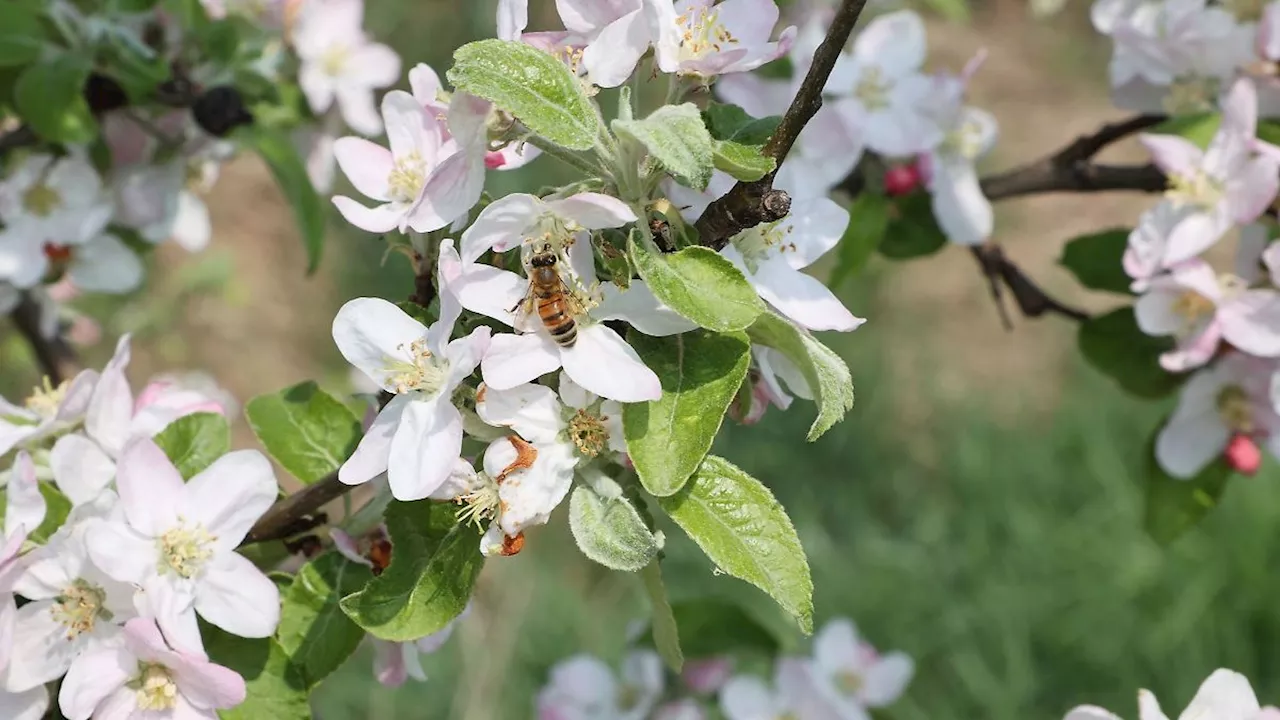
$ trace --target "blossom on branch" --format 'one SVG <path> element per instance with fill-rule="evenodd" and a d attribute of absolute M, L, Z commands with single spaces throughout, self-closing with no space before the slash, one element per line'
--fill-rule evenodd
<path fill-rule="evenodd" d="M 389 46 L 370 41 L 362 29 L 364 10 L 363 0 L 310 0 L 306 5 L 292 34 L 294 47 L 301 61 L 298 81 L 312 110 L 318 114 L 326 112 L 336 101 L 345 122 L 358 133 L 369 136 L 382 132 L 383 122 L 379 119 L 373 97 L 374 89 L 390 86 L 399 80 L 401 60 Z"/>
<path fill-rule="evenodd" d="M 550 683 L 537 695 L 538 720 L 588 720 L 592 718 L 605 717 L 621 720 L 644 720 L 655 707 L 664 689 L 662 662 L 655 652 L 638 650 L 630 653 L 623 659 L 621 671 L 617 676 L 604 662 L 590 655 L 578 655 L 560 662 L 551 669 Z"/>

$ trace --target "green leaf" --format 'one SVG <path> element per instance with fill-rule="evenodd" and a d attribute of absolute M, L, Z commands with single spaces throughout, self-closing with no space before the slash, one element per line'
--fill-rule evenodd
<path fill-rule="evenodd" d="M 155 436 L 154 440 L 174 464 L 184 479 L 192 478 L 230 450 L 230 428 L 227 419 L 221 413 L 199 412 L 180 417 Z"/>
<path fill-rule="evenodd" d="M 885 257 L 898 260 L 914 258 L 929 255 L 939 250 L 947 244 L 947 238 L 939 227 L 933 214 L 930 196 L 924 192 L 917 192 L 891 200 L 890 219 L 879 247 L 880 253 Z"/>
<path fill-rule="evenodd" d="M 781 116 L 772 116 L 758 119 L 750 116 L 738 105 L 710 102 L 702 114 L 707 128 L 714 139 L 724 141 L 730 141 L 746 145 L 764 145 L 781 122 Z"/>
<path fill-rule="evenodd" d="M 725 172 L 738 180 L 745 181 L 759 180 L 777 167 L 774 158 L 762 155 L 760 146 L 745 145 L 730 141 L 718 141 L 714 142 L 714 167 Z"/>
<path fill-rule="evenodd" d="M 1074 238 L 1065 246 L 1060 264 L 1072 272 L 1081 285 L 1090 289 L 1131 295 L 1130 287 L 1131 279 L 1125 272 L 1123 266 L 1123 256 L 1127 247 L 1130 230 L 1125 228 L 1116 228 Z"/>
<path fill-rule="evenodd" d="M 721 571 L 749 582 L 769 594 L 782 608 L 795 617 L 804 633 L 812 633 L 812 581 L 804 552 L 792 523 L 779 503 L 763 484 L 722 458 L 711 455 L 704 462 L 683 491 L 669 498 L 659 498 L 660 505 Z"/>
<path fill-rule="evenodd" d="M 200 625 L 200 633 L 210 660 L 215 663 L 227 667 L 241 675 L 246 680 L 247 694 L 245 702 L 234 708 L 218 711 L 218 716 L 224 720 L 308 720 L 312 717 L 305 678 L 300 668 L 292 662 L 289 655 L 275 638 L 250 639 L 238 637 L 202 621 Z"/>
<path fill-rule="evenodd" d="M 504 110 L 509 111 L 534 132 L 563 147 L 578 150 L 588 150 L 594 147 L 602 130 L 596 109 L 584 90 L 583 83 L 558 59 L 525 43 L 492 39 L 465 44 L 454 53 L 454 65 L 447 73 L 448 80 L 458 89 L 491 101 Z"/>
<path fill-rule="evenodd" d="M 82 95 L 82 90 L 91 70 L 91 61 L 86 57 L 67 53 L 50 60 L 32 64 L 23 69 L 16 82 L 14 90 L 14 102 L 18 113 L 37 135 L 50 142 L 71 144 L 91 142 L 96 134 L 96 124 Z"/>
<path fill-rule="evenodd" d="M 925 0 L 925 6 L 937 13 L 949 21 L 959 23 L 967 22 L 970 18 L 969 8 L 966 0 Z"/>
<path fill-rule="evenodd" d="M 681 639 L 676 620 L 669 602 L 658 562 L 654 560 L 640 571 L 652 610 L 651 632 L 655 647 L 665 663 L 675 673 L 681 672 L 684 662 L 684 657 L 681 647 Z"/>
<path fill-rule="evenodd" d="M 24 4 L 13 2 L 0 3 L 0 67 L 23 65 L 34 62 L 39 58 L 46 41 L 44 27 L 41 21 L 39 12 L 34 8 Z"/>
<path fill-rule="evenodd" d="M 354 653 L 366 633 L 341 611 L 340 598 L 359 590 L 372 579 L 372 573 L 366 566 L 349 561 L 336 552 L 330 552 L 311 560 L 298 571 L 288 589 L 282 593 L 282 611 L 277 636 L 281 646 L 294 660 L 294 664 L 302 674 L 308 688 L 313 688 L 341 666 Z"/>
<path fill-rule="evenodd" d="M 387 509 L 386 524 L 393 549 L 391 565 L 362 590 L 344 598 L 340 606 L 355 622 L 377 638 L 402 642 L 415 639 L 441 630 L 465 608 L 484 560 L 479 550 L 479 538 L 475 532 L 457 523 L 453 506 L 424 500 L 415 502 L 395 502 Z"/>
<path fill-rule="evenodd" d="M 620 136 L 629 138 L 644 146 L 652 158 L 656 161 L 681 184 L 700 190 L 705 190 L 713 172 L 713 141 L 696 106 L 690 103 L 675 106 L 663 106 L 642 120 L 614 120 L 611 128 Z"/>
<path fill-rule="evenodd" d="M 311 484 L 336 471 L 354 451 L 361 437 L 361 422 L 348 407 L 319 388 L 315 382 L 308 381 L 277 392 L 256 396 L 245 405 L 245 414 L 253 431 L 266 450 L 287 470 L 304 483 Z"/>
<path fill-rule="evenodd" d="M 691 657 L 705 657 L 728 654 L 758 653 L 771 658 L 781 650 L 781 644 L 778 638 L 762 623 L 738 604 L 714 598 L 703 598 L 673 604 L 672 609 L 680 634 L 680 644 Z"/>
<path fill-rule="evenodd" d="M 293 210 L 307 257 L 307 273 L 311 274 L 318 268 L 325 237 L 325 224 L 327 209 L 310 180 L 304 163 L 288 136 L 281 131 L 253 125 L 239 128 L 234 134 L 247 146 L 256 151 L 269 166 L 283 194 Z"/>
<path fill-rule="evenodd" d="M 750 362 L 750 342 L 742 332 L 722 334 L 697 331 L 665 337 L 652 337 L 633 332 L 627 339 L 643 361 L 660 378 L 663 394 L 657 401 L 623 404 L 623 427 L 629 455 L 646 490 L 657 496 L 668 496 L 678 492 L 706 456 L 738 389 L 745 378 Z"/>
<path fill-rule="evenodd" d="M 1231 470 L 1223 458 L 1218 457 L 1193 478 L 1183 480 L 1170 476 L 1159 465 L 1154 456 L 1155 437 L 1148 443 L 1145 473 L 1145 511 L 1144 526 L 1153 539 L 1162 544 L 1168 544 L 1199 523 L 1218 503 L 1232 474 Z"/>
<path fill-rule="evenodd" d="M 44 543 L 64 525 L 73 506 L 71 502 L 54 484 L 47 482 L 40 482 L 37 487 L 45 501 L 46 511 L 44 519 L 41 523 L 29 536 L 30 541 L 38 543 Z"/>
<path fill-rule="evenodd" d="M 808 441 L 815 441 L 841 419 L 854 405 L 854 391 L 850 371 L 842 359 L 810 334 L 779 315 L 770 311 L 763 314 L 749 330 L 748 334 L 753 342 L 776 349 L 788 358 L 802 373 L 817 404 L 818 416 L 809 430 Z"/>
<path fill-rule="evenodd" d="M 637 270 L 658 299 L 684 317 L 704 328 L 722 332 L 742 330 L 749 326 L 765 309 L 763 303 L 741 272 L 723 257 L 706 247 L 688 247 L 674 253 L 662 254 L 649 244 L 629 238 L 628 251 Z"/>
<path fill-rule="evenodd" d="M 1280 123 L 1273 121 L 1266 121 L 1260 120 L 1257 125 L 1256 136 L 1259 140 L 1275 145 L 1280 144 Z"/>
<path fill-rule="evenodd" d="M 620 494 L 615 497 L 604 497 L 588 486 L 578 486 L 570 497 L 570 527 L 579 548 L 588 558 L 613 570 L 636 572 L 654 560 L 659 550 L 658 542 L 632 504 Z"/>
<path fill-rule="evenodd" d="M 1090 318 L 1081 324 L 1078 333 L 1078 343 L 1082 354 L 1093 367 L 1112 378 L 1126 391 L 1136 396 L 1146 398 L 1165 397 L 1181 385 L 1186 376 L 1168 373 L 1159 364 L 1159 355 L 1174 348 L 1174 341 L 1168 337 L 1153 337 L 1142 332 L 1137 325 L 1132 306 L 1127 306 L 1103 315 Z"/>
<path fill-rule="evenodd" d="M 1146 131 L 1153 134 L 1177 135 L 1185 138 L 1203 149 L 1207 148 L 1209 143 L 1220 127 L 1222 120 L 1221 113 L 1200 113 L 1202 114 L 1184 115 L 1172 117 Z"/>
<path fill-rule="evenodd" d="M 839 286 L 845 279 L 859 273 L 884 239 L 890 224 L 890 215 L 893 205 L 885 195 L 864 191 L 855 198 L 849 209 L 850 219 L 838 247 L 836 264 L 832 272 L 829 284 L 833 288 Z"/>

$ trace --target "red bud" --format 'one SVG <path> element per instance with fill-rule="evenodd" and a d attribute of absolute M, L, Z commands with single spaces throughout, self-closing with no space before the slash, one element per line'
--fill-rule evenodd
<path fill-rule="evenodd" d="M 1262 456 L 1259 448 L 1252 438 L 1243 434 L 1236 434 L 1230 440 L 1224 452 L 1224 457 L 1230 467 L 1240 473 L 1251 476 L 1255 474 L 1261 465 Z"/>
<path fill-rule="evenodd" d="M 915 162 L 906 164 L 896 165 L 886 170 L 883 181 L 886 193 L 890 196 L 901 196 L 913 192 L 921 183 L 921 173 Z"/>
<path fill-rule="evenodd" d="M 50 262 L 55 264 L 64 263 L 70 260 L 72 255 L 72 250 L 69 246 L 52 243 L 45 243 L 43 247 L 43 251 L 45 255 Z"/>

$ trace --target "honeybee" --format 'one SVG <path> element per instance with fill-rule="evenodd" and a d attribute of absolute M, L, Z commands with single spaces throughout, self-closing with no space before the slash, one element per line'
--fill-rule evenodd
<path fill-rule="evenodd" d="M 526 312 L 531 314 L 535 311 L 542 324 L 560 347 L 571 348 L 577 339 L 577 326 L 574 318 L 580 307 L 557 269 L 559 258 L 550 243 L 546 243 L 529 258 L 529 292 L 517 307 L 523 306 Z"/>

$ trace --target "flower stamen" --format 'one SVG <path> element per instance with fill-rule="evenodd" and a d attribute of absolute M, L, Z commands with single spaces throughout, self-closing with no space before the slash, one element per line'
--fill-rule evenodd
<path fill-rule="evenodd" d="M 890 105 L 889 98 L 893 87 L 893 83 L 878 66 L 868 66 L 862 71 L 852 93 L 863 105 L 869 111 L 886 110 Z"/>
<path fill-rule="evenodd" d="M 190 579 L 198 574 L 213 555 L 212 544 L 216 541 L 216 537 L 210 534 L 202 524 L 189 525 L 179 516 L 179 524 L 167 531 L 157 539 L 160 555 L 160 572 L 170 571 L 184 578 Z"/>
<path fill-rule="evenodd" d="M 1247 392 L 1238 385 L 1229 385 L 1220 390 L 1216 399 L 1216 407 L 1224 425 L 1229 429 L 1237 433 L 1248 435 L 1253 433 L 1256 429 L 1252 408 Z"/>
<path fill-rule="evenodd" d="M 23 197 L 23 205 L 26 210 L 35 215 L 42 217 L 48 217 L 63 204 L 62 197 L 58 191 L 43 183 L 38 183 L 28 188 Z"/>
<path fill-rule="evenodd" d="M 722 52 L 726 46 L 738 44 L 739 40 L 720 22 L 719 13 L 714 6 L 707 5 L 692 9 L 677 17 L 676 22 L 680 29 L 681 40 L 679 57 L 682 62 L 699 59 L 712 52 Z"/>
<path fill-rule="evenodd" d="M 388 178 L 389 195 L 393 201 L 403 203 L 411 203 L 416 201 L 425 183 L 427 171 L 426 164 L 418 152 L 414 151 L 405 157 L 396 159 Z"/>
<path fill-rule="evenodd" d="M 779 252 L 793 251 L 797 250 L 795 243 L 786 239 L 794 230 L 792 225 L 781 226 L 784 221 L 776 221 L 754 227 L 740 233 L 732 239 L 732 243 L 742 255 L 747 268 L 753 273 L 757 271 L 760 263 L 767 259 L 772 248 L 778 246 Z"/>
<path fill-rule="evenodd" d="M 62 594 L 58 596 L 51 610 L 52 617 L 67 628 L 67 639 L 72 640 L 82 634 L 93 630 L 99 617 L 109 621 L 113 615 L 104 608 L 106 594 L 104 590 L 81 579 L 76 579 L 72 584 L 63 590 Z"/>
<path fill-rule="evenodd" d="M 31 395 L 24 401 L 24 406 L 28 409 L 47 419 L 52 419 L 55 415 L 65 396 L 68 385 L 65 380 L 57 386 L 53 386 L 50 378 L 46 375 L 42 380 L 42 384 L 33 388 Z"/>
<path fill-rule="evenodd" d="M 173 709 L 177 704 L 178 688 L 169 671 L 166 667 L 155 664 L 141 664 L 140 668 L 142 672 L 136 683 L 136 699 L 138 709 L 144 711 L 160 711 Z"/>
<path fill-rule="evenodd" d="M 605 448 L 609 438 L 609 434 L 600 416 L 589 412 L 585 409 L 578 409 L 568 421 L 568 431 L 569 438 L 581 455 L 591 458 L 598 456 Z"/>
<path fill-rule="evenodd" d="M 398 395 L 414 391 L 418 391 L 430 394 L 438 392 L 445 384 L 448 372 L 448 366 L 427 349 L 425 338 L 410 343 L 409 348 L 412 359 L 409 363 L 395 358 L 386 369 L 388 381 Z"/>

